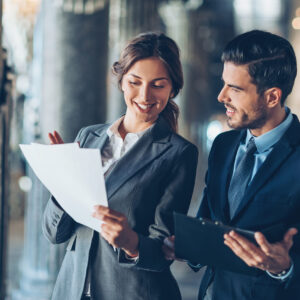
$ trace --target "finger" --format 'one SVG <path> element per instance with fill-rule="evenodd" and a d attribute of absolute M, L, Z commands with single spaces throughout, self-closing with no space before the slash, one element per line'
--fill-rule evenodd
<path fill-rule="evenodd" d="M 174 237 L 172 240 L 172 237 L 168 237 L 164 239 L 163 244 L 167 247 L 174 250 L 175 246 L 174 248 L 175 245 L 174 244 Z"/>
<path fill-rule="evenodd" d="M 101 229 L 108 233 L 112 236 L 118 236 L 120 235 L 120 231 L 122 231 L 118 228 L 116 228 L 116 226 L 105 223 L 104 223 L 101 225 Z"/>
<path fill-rule="evenodd" d="M 174 244 L 175 242 L 175 235 L 173 235 L 168 238 L 171 240 Z"/>
<path fill-rule="evenodd" d="M 293 243 L 293 239 L 294 235 L 296 235 L 298 232 L 299 231 L 295 228 L 290 228 L 285 234 L 283 240 L 283 242 L 287 250 L 288 250 L 292 247 Z"/>
<path fill-rule="evenodd" d="M 224 240 L 224 244 L 230 248 L 233 252 L 236 255 L 244 261 L 247 265 L 251 267 L 256 266 L 257 263 L 256 262 L 254 258 L 248 253 L 236 242 L 231 238 L 229 237 Z"/>
<path fill-rule="evenodd" d="M 235 232 L 236 231 L 231 231 L 229 234 L 229 236 L 235 240 L 244 250 L 250 253 L 251 253 L 252 256 L 261 255 L 262 253 L 262 251 L 255 245 L 246 238 Z"/>
<path fill-rule="evenodd" d="M 92 215 L 92 217 L 93 217 L 104 222 L 103 227 L 105 224 L 105 227 L 108 231 L 113 232 L 121 232 L 124 228 L 123 224 L 118 220 L 114 218 L 100 214 L 99 214 L 96 212 L 95 211 Z"/>
<path fill-rule="evenodd" d="M 50 133 L 48 133 L 48 138 L 50 139 L 50 143 L 52 144 L 56 144 L 56 140 L 54 136 Z"/>
<path fill-rule="evenodd" d="M 115 232 L 112 230 L 110 230 L 109 226 L 107 224 L 103 223 L 101 225 L 101 229 L 100 233 L 105 235 L 106 236 L 110 238 L 111 241 L 115 236 Z"/>
<path fill-rule="evenodd" d="M 110 218 L 106 217 L 108 218 L 102 219 L 104 223 L 105 227 L 108 230 L 112 232 L 121 232 L 124 228 L 125 227 L 121 225 L 123 224 L 121 224 L 115 219 Z"/>
<path fill-rule="evenodd" d="M 80 141 L 77 141 L 77 142 L 80 148 Z"/>
<path fill-rule="evenodd" d="M 103 238 L 110 244 L 113 245 L 113 240 L 112 236 L 109 232 L 104 230 L 101 225 L 101 229 L 100 233 Z"/>
<path fill-rule="evenodd" d="M 95 212 L 99 214 L 104 216 L 104 215 L 112 218 L 120 220 L 124 220 L 125 216 L 123 214 L 109 208 L 101 205 L 96 205 L 95 207 L 94 205 Z"/>
<path fill-rule="evenodd" d="M 62 144 L 65 142 L 63 140 L 57 131 L 54 131 L 54 136 L 56 139 L 58 143 L 58 144 Z"/>
<path fill-rule="evenodd" d="M 269 256 L 269 255 L 273 254 L 273 250 L 272 245 L 268 242 L 266 238 L 262 233 L 258 232 L 256 232 L 254 236 L 256 241 L 261 249 L 265 254 Z"/>
<path fill-rule="evenodd" d="M 242 259 L 250 266 L 259 267 L 266 259 L 266 257 L 264 253 L 257 247 L 252 243 L 245 238 L 239 235 L 234 232 L 230 232 L 230 234 L 224 236 L 226 241 L 228 242 L 227 246 L 231 246 L 230 247 L 234 253 Z"/>
<path fill-rule="evenodd" d="M 164 246 L 163 244 L 162 249 L 164 253 L 165 258 L 168 260 L 173 260 L 175 259 L 175 255 L 174 250 L 173 252 L 170 248 L 165 245 Z"/>

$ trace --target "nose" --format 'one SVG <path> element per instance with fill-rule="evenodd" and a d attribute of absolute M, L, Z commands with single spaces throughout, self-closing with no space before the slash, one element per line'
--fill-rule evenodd
<path fill-rule="evenodd" d="M 228 102 L 229 101 L 229 97 L 227 95 L 227 89 L 225 85 L 224 85 L 219 94 L 217 98 L 220 103 Z"/>
<path fill-rule="evenodd" d="M 150 101 L 151 99 L 151 87 L 148 85 L 144 85 L 141 87 L 140 94 L 140 99 L 145 102 Z"/>

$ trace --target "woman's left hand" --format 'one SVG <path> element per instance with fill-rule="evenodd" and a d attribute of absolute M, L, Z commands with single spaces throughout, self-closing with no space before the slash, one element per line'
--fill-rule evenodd
<path fill-rule="evenodd" d="M 128 223 L 127 218 L 123 214 L 104 206 L 98 205 L 93 207 L 96 209 L 92 216 L 104 222 L 101 226 L 101 235 L 108 243 L 117 248 L 122 248 L 128 256 L 133 257 L 137 257 L 139 253 L 138 250 L 138 236 L 136 232 L 132 230 Z"/>

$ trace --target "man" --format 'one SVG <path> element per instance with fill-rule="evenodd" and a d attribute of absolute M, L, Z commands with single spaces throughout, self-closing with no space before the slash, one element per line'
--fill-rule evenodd
<path fill-rule="evenodd" d="M 266 32 L 256 30 L 239 35 L 227 45 L 222 55 L 224 66 L 222 77 L 224 84 L 217 100 L 225 105 L 229 126 L 235 130 L 220 134 L 215 140 L 211 149 L 206 177 L 206 186 L 197 216 L 217 220 L 235 227 L 257 231 L 255 235 L 257 245 L 234 232 L 224 235 L 224 243 L 249 266 L 257 269 L 256 275 L 247 275 L 231 272 L 216 268 L 208 267 L 202 280 L 199 293 L 199 299 L 212 300 L 293 300 L 300 299 L 300 251 L 293 242 L 293 237 L 298 231 L 292 226 L 300 222 L 300 124 L 298 118 L 283 104 L 292 90 L 297 71 L 295 54 L 292 47 L 288 41 L 276 35 Z M 288 229 L 281 242 L 270 244 L 260 231 L 273 225 L 282 223 L 286 224 Z M 166 246 L 164 250 L 167 258 L 174 259 L 174 251 Z M 167 245 L 173 242 L 174 236 L 165 241 Z M 202 266 L 192 265 L 194 271 Z"/>

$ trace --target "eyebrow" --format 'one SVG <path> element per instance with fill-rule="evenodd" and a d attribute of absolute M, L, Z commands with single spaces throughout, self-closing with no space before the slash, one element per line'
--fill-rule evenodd
<path fill-rule="evenodd" d="M 232 84 L 227 84 L 228 87 L 229 85 L 229 87 L 237 89 L 242 91 L 245 90 L 245 89 L 239 86 Z M 221 80 L 223 83 L 224 85 L 225 83 L 225 82 L 222 77 Z"/>
<path fill-rule="evenodd" d="M 169 80 L 169 78 L 165 77 L 158 77 L 160 78 L 156 78 L 151 81 L 165 80 Z M 130 75 L 136 78 L 141 79 L 143 79 L 141 77 L 132 73 L 131 73 L 127 75 Z"/>

